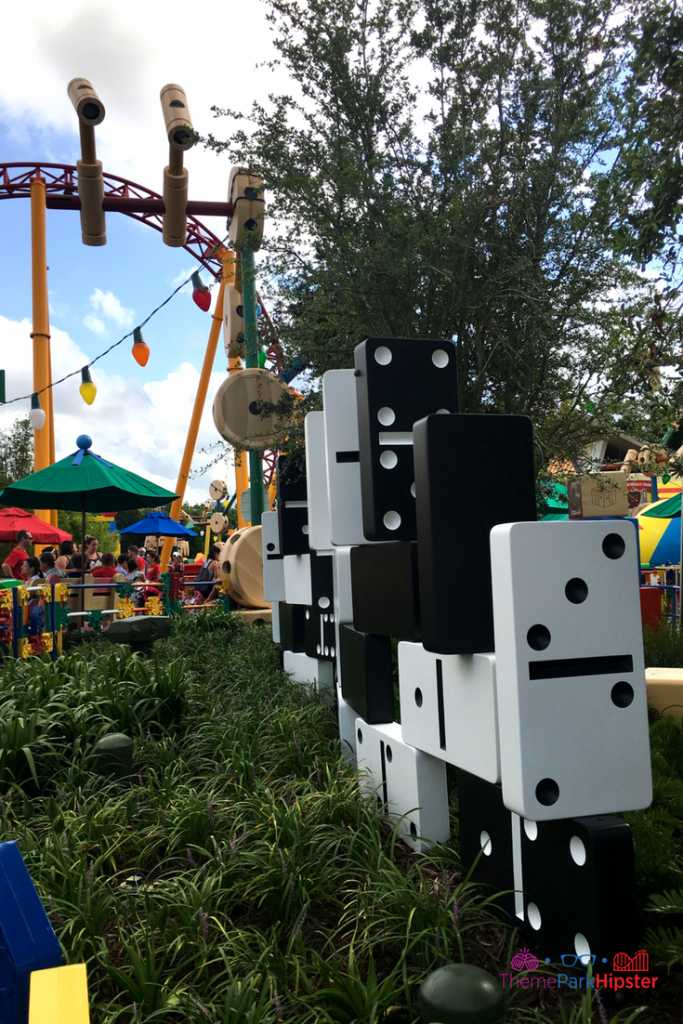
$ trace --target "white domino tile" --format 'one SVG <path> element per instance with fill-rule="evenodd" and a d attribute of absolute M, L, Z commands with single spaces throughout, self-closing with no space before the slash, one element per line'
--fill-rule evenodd
<path fill-rule="evenodd" d="M 369 725 L 361 718 L 356 718 L 356 748 L 358 768 L 366 772 L 365 785 L 372 791 L 377 790 L 377 797 L 385 804 L 390 815 L 399 819 L 398 834 L 417 851 L 427 850 L 434 842 L 446 842 L 450 835 L 445 762 L 404 743 L 400 724 Z"/>
<path fill-rule="evenodd" d="M 636 536 L 631 521 L 516 523 L 493 527 L 491 545 L 501 771 L 504 805 L 532 821 L 621 812 L 648 806 L 652 798 L 649 738 L 642 640 Z"/>
<path fill-rule="evenodd" d="M 398 646 L 399 683 L 403 737 L 406 742 L 434 756 L 468 771 L 492 783 L 500 782 L 500 764 L 496 694 L 496 660 L 494 654 L 456 655 L 439 655 L 425 650 L 420 643 L 401 642 Z"/>

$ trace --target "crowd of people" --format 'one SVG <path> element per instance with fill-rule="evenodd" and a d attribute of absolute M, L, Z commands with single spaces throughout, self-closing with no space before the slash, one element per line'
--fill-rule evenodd
<path fill-rule="evenodd" d="M 110 552 L 99 553 L 97 537 L 87 536 L 77 550 L 73 541 L 62 542 L 58 548 L 45 546 L 38 557 L 28 555 L 28 550 L 34 542 L 30 530 L 19 530 L 16 536 L 15 546 L 1 564 L 4 578 L 12 578 L 24 582 L 29 586 L 45 581 L 53 585 L 63 580 L 79 580 L 84 573 L 92 574 L 93 580 L 104 580 L 118 584 L 125 580 L 135 584 L 133 602 L 140 607 L 151 596 L 159 596 L 160 592 L 157 586 L 161 570 L 159 554 L 131 544 L 125 553 L 117 557 Z M 219 576 L 219 546 L 214 544 L 203 567 L 202 579 L 208 582 L 198 583 L 193 601 L 198 604 L 206 603 L 216 595 Z M 179 552 L 173 551 L 169 571 L 183 573 L 183 559 Z M 108 588 L 97 588 L 94 593 L 104 595 L 110 592 Z"/>

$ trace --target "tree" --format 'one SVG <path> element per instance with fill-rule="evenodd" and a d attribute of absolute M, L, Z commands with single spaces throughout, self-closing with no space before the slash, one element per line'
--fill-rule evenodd
<path fill-rule="evenodd" d="M 648 393 L 652 357 L 646 318 L 656 303 L 655 291 L 611 245 L 610 209 L 605 207 L 610 154 L 620 141 L 619 86 L 625 44 L 614 0 L 566 0 L 561 4 L 532 0 L 454 0 L 446 5 L 430 0 L 380 0 L 371 7 L 361 0 L 269 0 L 276 46 L 300 96 L 274 96 L 269 106 L 254 104 L 249 115 L 215 109 L 247 124 L 234 133 L 230 147 L 210 136 L 208 144 L 261 171 L 268 191 L 271 218 L 264 266 L 284 350 L 304 356 L 314 381 L 328 368 L 353 365 L 353 347 L 367 335 L 450 341 L 457 347 L 461 411 L 528 414 L 535 424 L 538 466 L 555 457 L 575 457 L 590 438 L 613 433 L 622 398 Z M 667 420 L 658 403 L 655 416 Z"/>
<path fill-rule="evenodd" d="M 28 418 L 23 419 L 17 418 L 8 429 L 0 430 L 0 489 L 29 475 L 33 472 L 33 428 Z"/>
<path fill-rule="evenodd" d="M 624 108 L 624 132 L 611 177 L 616 203 L 614 212 L 620 216 L 614 228 L 617 245 L 644 265 L 657 256 L 671 274 L 680 268 L 681 237 L 677 230 L 683 209 L 683 163 L 681 159 L 683 140 L 683 16 L 675 0 L 640 0 L 628 25 L 630 60 L 623 96 Z"/>
<path fill-rule="evenodd" d="M 109 524 L 101 521 L 96 521 L 95 515 L 87 513 L 85 524 L 86 534 L 97 538 L 99 551 L 103 552 L 116 550 L 118 542 L 118 535 L 109 532 Z M 58 510 L 58 526 L 72 535 L 74 542 L 78 548 L 82 541 L 82 520 L 80 511 Z"/>

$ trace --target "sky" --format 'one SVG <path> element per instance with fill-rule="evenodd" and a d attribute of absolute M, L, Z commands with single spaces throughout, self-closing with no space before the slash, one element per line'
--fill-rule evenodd
<path fill-rule="evenodd" d="M 200 8 L 125 0 L 112 4 L 94 0 L 32 1 L 31 5 L 13 4 L 3 10 L 3 59 L 0 77 L 0 163 L 31 162 L 75 164 L 80 155 L 77 116 L 66 94 L 72 77 L 89 78 L 106 109 L 105 121 L 96 128 L 97 151 L 105 172 L 124 177 L 160 193 L 168 149 L 159 95 L 163 85 L 174 81 L 185 89 L 194 127 L 200 133 L 229 138 L 230 122 L 213 118 L 212 105 L 248 111 L 254 99 L 265 103 L 270 92 L 292 91 L 284 72 L 261 66 L 275 55 L 264 3 L 253 0 L 247 5 L 231 0 Z M 145 369 L 133 361 L 130 338 L 91 369 L 99 394 L 89 408 L 79 396 L 80 375 L 54 388 L 56 458 L 70 454 L 80 433 L 91 435 L 94 451 L 174 491 L 211 323 L 210 315 L 193 304 L 189 287 L 181 292 L 142 331 L 152 353 Z M 107 214 L 107 246 L 83 246 L 78 213 L 47 210 L 47 251 L 53 379 L 82 367 L 147 317 L 199 265 L 187 251 L 164 246 L 160 233 L 121 214 Z M 7 401 L 32 391 L 30 200 L 6 199 L 0 202 L 0 367 L 6 370 Z M 226 201 L 229 160 L 197 146 L 185 154 L 190 199 Z M 209 460 L 199 450 L 219 440 L 211 412 L 214 393 L 225 378 L 227 361 L 221 335 L 193 465 L 197 471 Z M 185 493 L 188 503 L 204 502 L 212 478 L 235 479 L 226 462 L 191 480 Z M 0 429 L 28 413 L 29 401 L 0 406 Z M 225 221 L 208 217 L 202 222 L 221 239 L 226 234 Z"/>

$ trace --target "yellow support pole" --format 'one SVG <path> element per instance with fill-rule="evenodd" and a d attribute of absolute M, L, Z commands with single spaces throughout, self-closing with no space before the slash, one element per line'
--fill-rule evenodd
<path fill-rule="evenodd" d="M 177 519 L 180 512 L 196 446 L 200 423 L 206 400 L 207 393 L 223 322 L 224 293 L 226 284 L 234 279 L 234 258 L 232 252 L 226 252 L 223 258 L 223 273 L 219 289 L 218 298 L 201 373 L 192 416 L 175 491 L 179 496 L 173 503 L 170 514 L 172 518 Z M 161 569 L 166 572 L 173 545 L 173 538 L 165 538 L 161 555 Z"/>
<path fill-rule="evenodd" d="M 53 390 L 54 389 L 50 388 L 45 394 L 49 396 L 49 400 L 46 419 L 49 430 L 49 465 L 55 464 L 55 446 L 54 413 Z M 51 342 L 48 338 L 48 378 L 50 383 L 52 383 L 51 351 Z M 52 509 L 50 512 L 50 522 L 52 526 L 58 527 L 58 510 Z"/>
<path fill-rule="evenodd" d="M 34 430 L 34 472 L 50 466 L 50 414 L 51 397 L 46 389 L 50 383 L 49 358 L 49 322 L 46 243 L 46 187 L 44 181 L 36 178 L 32 180 L 30 188 L 31 206 L 32 274 L 32 305 L 33 329 L 31 336 L 33 343 L 33 390 L 38 393 L 46 415 L 46 422 L 41 430 Z M 51 522 L 51 513 L 47 510 L 36 510 L 36 515 L 47 523 Z"/>

